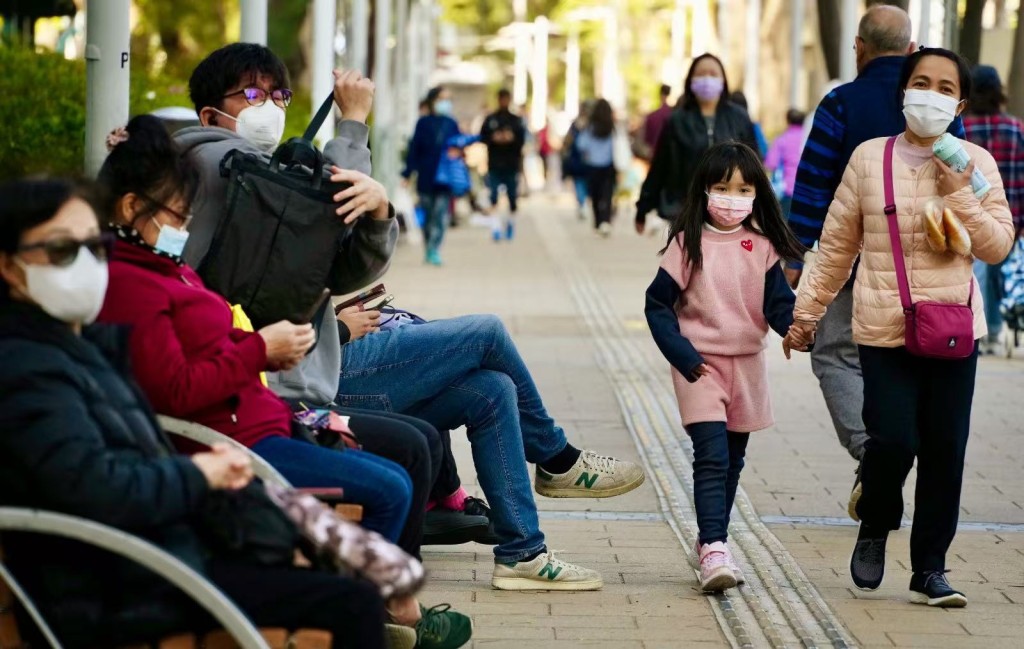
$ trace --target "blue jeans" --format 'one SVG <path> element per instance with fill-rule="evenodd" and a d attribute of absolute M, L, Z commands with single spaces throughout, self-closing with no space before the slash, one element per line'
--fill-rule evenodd
<path fill-rule="evenodd" d="M 448 224 L 451 201 L 451 194 L 443 191 L 435 193 L 421 193 L 419 198 L 425 212 L 424 234 L 427 253 L 438 252 L 442 244 Z"/>
<path fill-rule="evenodd" d="M 418 325 L 408 325 L 366 336 L 344 346 L 337 403 L 343 407 L 357 407 L 395 411 L 421 418 L 443 431 L 466 425 L 480 485 L 490 504 L 501 543 L 494 548 L 497 560 L 505 562 L 521 560 L 545 548 L 526 462 L 544 463 L 566 447 L 565 433 L 548 414 L 530 374 L 502 322 L 496 316 L 466 316 Z"/>
<path fill-rule="evenodd" d="M 989 337 L 992 341 L 1002 332 L 1003 320 L 1000 309 L 1000 303 L 1004 294 L 1002 263 L 991 265 L 979 260 L 974 261 L 974 272 L 983 298 Z"/>
<path fill-rule="evenodd" d="M 585 205 L 588 197 L 588 177 L 584 174 L 573 177 L 574 188 L 578 207 L 582 209 Z"/>
<path fill-rule="evenodd" d="M 490 191 L 490 201 L 492 208 L 498 205 L 500 187 L 504 186 L 509 203 L 509 208 L 511 213 L 517 212 L 518 184 L 518 170 L 500 171 L 492 170 L 488 172 L 488 183 Z"/>
<path fill-rule="evenodd" d="M 364 505 L 363 527 L 379 533 L 392 542 L 397 542 L 406 520 L 412 499 L 413 486 L 408 474 L 401 466 L 389 460 L 358 450 L 335 451 L 291 438 L 272 436 L 259 441 L 251 450 L 266 460 L 297 488 L 343 488 L 345 501 Z"/>
<path fill-rule="evenodd" d="M 691 438 L 694 451 L 694 496 L 699 532 L 699 541 L 702 545 L 727 540 L 730 515 L 738 486 L 739 477 L 744 465 L 744 460 L 749 434 L 727 431 L 725 422 L 702 422 L 686 426 L 686 432 Z"/>

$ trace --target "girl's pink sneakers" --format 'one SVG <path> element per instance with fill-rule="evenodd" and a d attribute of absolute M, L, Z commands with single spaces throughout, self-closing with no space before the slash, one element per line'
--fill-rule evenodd
<path fill-rule="evenodd" d="M 737 579 L 730 564 L 730 555 L 726 544 L 721 541 L 701 546 L 699 555 L 701 575 L 700 579 L 702 592 L 718 592 L 737 586 Z"/>

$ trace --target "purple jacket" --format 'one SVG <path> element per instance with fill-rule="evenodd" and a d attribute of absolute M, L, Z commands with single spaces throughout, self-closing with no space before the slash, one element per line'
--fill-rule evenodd
<path fill-rule="evenodd" d="M 786 196 L 793 196 L 797 171 L 800 161 L 803 146 L 804 132 L 802 125 L 791 125 L 785 132 L 776 139 L 769 151 L 765 163 L 765 168 L 771 173 L 781 166 L 783 170 L 785 192 Z"/>

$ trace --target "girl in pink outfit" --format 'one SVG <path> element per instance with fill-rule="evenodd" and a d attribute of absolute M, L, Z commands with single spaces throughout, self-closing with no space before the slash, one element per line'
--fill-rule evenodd
<path fill-rule="evenodd" d="M 694 490 L 699 536 L 698 540 L 702 590 L 718 592 L 744 581 L 726 545 L 729 518 L 750 433 L 773 425 L 764 355 L 769 325 L 783 337 L 790 328 L 795 297 L 786 280 L 779 259 L 800 260 L 805 250 L 789 229 L 757 154 L 745 145 L 733 142 L 714 146 L 701 158 L 683 210 L 673 223 L 657 276 L 647 290 L 645 313 L 656 344 L 670 363 L 683 425 L 694 446 Z"/>

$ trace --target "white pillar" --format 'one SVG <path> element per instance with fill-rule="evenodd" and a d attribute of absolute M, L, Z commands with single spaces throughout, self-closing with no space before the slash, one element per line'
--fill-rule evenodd
<path fill-rule="evenodd" d="M 312 35 L 313 40 L 311 74 L 312 114 L 316 113 L 327 96 L 332 92 L 334 81 L 332 72 L 335 66 L 334 39 L 336 31 L 336 0 L 314 0 L 313 12 Z M 335 115 L 333 110 L 316 135 L 322 148 L 335 135 Z"/>
<path fill-rule="evenodd" d="M 745 27 L 745 57 L 743 90 L 748 102 L 750 114 L 753 116 L 758 114 L 759 104 L 759 68 L 760 52 L 761 0 L 751 0 L 748 5 Z"/>
<path fill-rule="evenodd" d="M 397 147 L 393 135 L 393 116 L 394 100 L 389 43 L 391 35 L 391 13 L 393 0 L 375 0 L 374 9 L 374 68 L 372 76 L 376 87 L 374 102 L 374 115 L 372 132 L 374 176 L 390 191 L 394 189 L 394 171 L 396 164 Z"/>
<path fill-rule="evenodd" d="M 728 10 L 731 4 L 730 0 L 719 0 L 717 3 L 717 13 L 716 20 L 718 41 L 720 45 L 718 55 L 724 64 L 728 65 L 729 53 L 731 49 L 729 39 L 730 34 L 729 27 L 732 22 Z"/>
<path fill-rule="evenodd" d="M 523 105 L 527 102 L 528 88 L 528 74 L 530 58 L 531 43 L 530 26 L 525 23 L 517 22 L 513 24 L 515 31 L 514 42 L 515 46 L 514 53 L 513 104 L 517 106 Z"/>
<path fill-rule="evenodd" d="M 712 30 L 708 5 L 707 0 L 700 0 L 691 3 L 692 11 L 692 22 L 691 57 L 696 57 L 711 50 L 711 46 Z"/>
<path fill-rule="evenodd" d="M 567 115 L 577 115 L 580 103 L 580 55 L 579 36 L 576 26 L 571 26 L 566 48 L 565 111 Z"/>
<path fill-rule="evenodd" d="M 88 177 L 95 177 L 107 155 L 106 137 L 114 128 L 125 125 L 128 120 L 129 110 L 130 33 L 129 18 L 129 0 L 89 0 L 87 7 L 87 26 L 85 55 L 87 71 L 86 121 L 85 132 L 85 171 Z"/>
<path fill-rule="evenodd" d="M 844 82 L 852 81 L 857 75 L 856 60 L 854 48 L 858 25 L 858 0 L 841 0 L 840 27 L 840 79 Z"/>
<path fill-rule="evenodd" d="M 791 0 L 791 65 L 789 101 L 789 105 L 792 109 L 803 105 L 801 98 L 801 77 L 803 69 L 803 39 L 805 15 L 805 0 Z"/>
<path fill-rule="evenodd" d="M 535 19 L 534 24 L 534 41 L 532 67 L 533 90 L 530 115 L 530 126 L 533 131 L 538 131 L 545 125 L 547 118 L 548 90 L 548 64 L 549 20 L 542 16 Z"/>
<path fill-rule="evenodd" d="M 348 64 L 348 68 L 358 70 L 365 75 L 368 71 L 368 44 L 369 22 L 368 0 L 352 0 L 350 23 L 348 27 L 348 41 L 350 52 Z"/>
<path fill-rule="evenodd" d="M 931 44 L 932 40 L 931 35 L 931 23 L 932 4 L 931 0 L 921 0 L 920 14 L 918 32 L 918 45 L 923 45 L 927 46 Z"/>
<path fill-rule="evenodd" d="M 614 109 L 625 109 L 625 96 L 622 78 L 620 72 L 618 28 L 617 14 L 615 9 L 609 9 L 604 19 L 604 27 L 605 49 L 602 62 L 602 94 L 611 104 Z"/>
<path fill-rule="evenodd" d="M 410 51 L 414 45 L 409 24 L 409 2 L 401 0 L 397 1 L 396 8 L 395 30 L 396 36 L 396 47 L 393 55 L 394 83 L 395 87 L 396 107 L 394 118 L 394 123 L 399 142 L 403 141 L 411 123 L 415 104 L 411 103 L 416 94 L 412 92 L 410 73 Z"/>
<path fill-rule="evenodd" d="M 245 42 L 266 45 L 267 41 L 268 0 L 241 0 L 240 12 L 241 18 L 240 41 Z"/>

